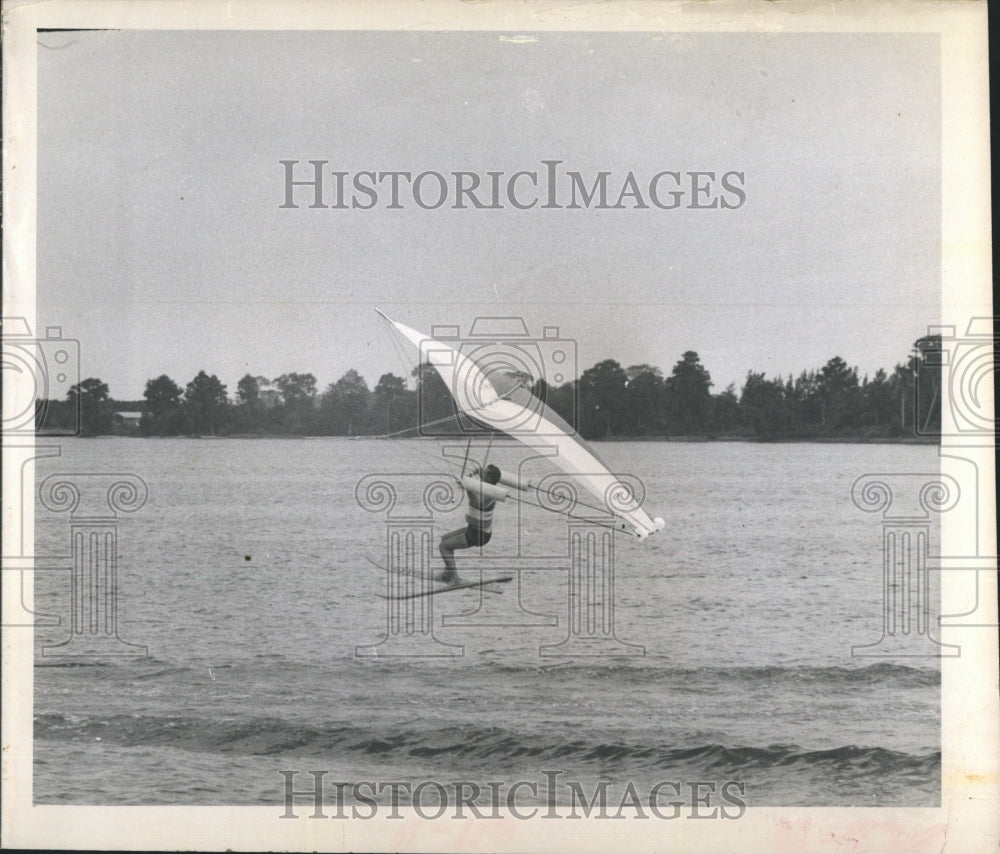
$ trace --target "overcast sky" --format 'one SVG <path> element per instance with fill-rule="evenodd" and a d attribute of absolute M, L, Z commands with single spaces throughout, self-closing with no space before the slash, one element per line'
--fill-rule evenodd
<path fill-rule="evenodd" d="M 921 35 L 693 35 L 546 33 L 515 39 L 488 33 L 111 32 L 39 33 L 38 325 L 56 325 L 81 342 L 82 376 L 99 376 L 117 399 L 140 398 L 147 379 L 166 373 L 183 386 L 201 369 L 217 374 L 233 394 L 240 376 L 312 371 L 321 389 L 354 367 L 374 386 L 381 373 L 407 370 L 374 306 L 425 332 L 437 323 L 467 327 L 477 315 L 523 315 L 534 334 L 551 325 L 576 342 L 581 369 L 607 358 L 670 369 L 685 350 L 696 350 L 720 391 L 753 370 L 779 376 L 819 367 L 836 354 L 866 373 L 905 360 L 912 342 L 937 321 L 940 299 L 940 99 L 937 37 Z M 736 209 L 420 209 L 284 209 L 284 160 L 312 160 L 339 171 L 539 171 L 547 158 L 592 180 L 603 169 L 616 191 L 630 170 L 643 182 L 663 170 L 743 172 L 746 202 Z"/>

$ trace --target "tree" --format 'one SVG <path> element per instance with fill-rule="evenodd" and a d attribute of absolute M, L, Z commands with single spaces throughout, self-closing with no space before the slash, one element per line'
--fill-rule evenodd
<path fill-rule="evenodd" d="M 247 373 L 238 381 L 236 395 L 236 406 L 227 407 L 227 424 L 230 432 L 258 434 L 281 429 L 280 420 L 282 414 L 280 410 L 281 394 L 266 377 L 252 375 Z"/>
<path fill-rule="evenodd" d="M 894 421 L 898 419 L 899 434 L 914 433 L 916 429 L 914 422 L 915 379 L 912 367 L 912 358 L 909 365 L 897 364 L 890 380 L 894 389 Z"/>
<path fill-rule="evenodd" d="M 937 334 L 922 337 L 915 342 L 910 362 L 915 390 L 913 419 L 918 432 L 922 434 L 939 434 L 941 429 L 941 386 L 942 344 L 941 335 Z"/>
<path fill-rule="evenodd" d="M 816 433 L 821 429 L 823 418 L 823 405 L 820 392 L 819 378 L 815 370 L 802 372 L 793 384 L 792 393 L 795 403 L 799 428 L 806 433 Z"/>
<path fill-rule="evenodd" d="M 322 422 L 326 430 L 336 435 L 356 435 L 359 429 L 363 429 L 367 421 L 367 413 L 371 393 L 364 378 L 354 369 L 350 369 L 340 379 L 329 385 L 323 396 L 321 403 Z"/>
<path fill-rule="evenodd" d="M 260 383 L 257 377 L 247 374 L 238 381 L 237 390 L 237 400 L 240 405 L 246 406 L 252 410 L 255 410 L 260 401 Z"/>
<path fill-rule="evenodd" d="M 875 374 L 871 381 L 866 380 L 862 385 L 862 394 L 864 402 L 864 412 L 863 421 L 884 434 L 890 431 L 893 426 L 896 413 L 895 401 L 896 391 L 885 370 L 880 368 Z"/>
<path fill-rule="evenodd" d="M 769 440 L 786 437 L 789 432 L 789 420 L 785 397 L 785 386 L 780 379 L 768 380 L 763 373 L 755 373 L 749 372 L 740 396 L 740 407 L 753 434 L 762 439 Z"/>
<path fill-rule="evenodd" d="M 628 366 L 625 370 L 627 381 L 625 397 L 625 431 L 629 434 L 651 435 L 662 432 L 665 387 L 662 373 L 658 368 L 645 364 Z"/>
<path fill-rule="evenodd" d="M 70 388 L 67 393 L 67 399 L 80 415 L 80 436 L 93 436 L 109 433 L 111 428 L 111 414 L 109 406 L 109 387 L 98 378 L 88 378 Z"/>
<path fill-rule="evenodd" d="M 856 368 L 851 368 L 839 357 L 833 357 L 821 370 L 817 380 L 817 392 L 822 405 L 821 422 L 824 432 L 829 433 L 838 431 L 847 426 L 856 426 L 858 417 L 858 407 L 860 400 L 858 377 Z"/>
<path fill-rule="evenodd" d="M 283 428 L 287 433 L 300 434 L 312 432 L 315 427 L 316 379 L 311 373 L 293 373 L 280 375 L 274 382 L 281 394 L 283 403 L 280 417 Z"/>
<path fill-rule="evenodd" d="M 424 362 L 414 368 L 412 374 L 416 382 L 416 394 L 421 432 L 432 435 L 459 433 L 461 428 L 457 414 L 457 409 L 450 391 L 436 369 L 429 363 Z"/>
<path fill-rule="evenodd" d="M 284 406 L 293 408 L 306 404 L 311 405 L 316 395 L 316 378 L 310 373 L 299 374 L 294 372 L 279 376 L 274 382 L 281 394 Z"/>
<path fill-rule="evenodd" d="M 177 435 L 183 424 L 184 413 L 181 401 L 182 389 L 165 374 L 154 379 L 147 381 L 144 393 L 146 402 L 145 411 L 140 422 L 140 430 L 146 435 Z"/>
<path fill-rule="evenodd" d="M 579 383 L 576 379 L 556 387 L 552 386 L 545 386 L 544 402 L 568 424 L 573 430 L 577 430 L 580 422 L 579 413 Z"/>
<path fill-rule="evenodd" d="M 391 373 L 386 373 L 381 376 L 373 392 L 373 413 L 374 423 L 388 435 L 415 425 L 412 400 L 404 379 Z"/>
<path fill-rule="evenodd" d="M 188 431 L 195 435 L 216 434 L 224 416 L 228 401 L 226 395 L 226 386 L 221 383 L 215 375 L 208 376 L 202 369 L 187 386 L 185 393 L 185 409 Z"/>
<path fill-rule="evenodd" d="M 404 379 L 391 373 L 386 373 L 381 376 L 375 388 L 374 393 L 386 398 L 396 397 L 405 393 L 406 389 L 406 384 Z"/>
<path fill-rule="evenodd" d="M 670 376 L 665 382 L 668 404 L 668 417 L 682 432 L 703 431 L 705 427 L 711 399 L 710 390 L 712 383 L 709 373 L 701 364 L 697 352 L 687 351 L 675 365 Z"/>
<path fill-rule="evenodd" d="M 626 373 L 617 361 L 609 359 L 601 362 L 583 372 L 579 381 L 581 432 L 586 438 L 604 438 L 620 431 L 624 402 L 628 379 Z"/>
<path fill-rule="evenodd" d="M 738 431 L 741 423 L 740 403 L 736 392 L 734 383 L 730 383 L 722 393 L 712 396 L 709 410 L 708 425 L 714 434 L 729 435 Z"/>

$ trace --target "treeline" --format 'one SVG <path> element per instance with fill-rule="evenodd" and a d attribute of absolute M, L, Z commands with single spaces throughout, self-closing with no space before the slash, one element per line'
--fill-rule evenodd
<path fill-rule="evenodd" d="M 793 376 L 768 378 L 764 373 L 749 372 L 740 390 L 733 384 L 714 394 L 710 374 L 694 351 L 685 352 L 666 377 L 657 367 L 644 364 L 624 367 L 608 358 L 583 372 L 578 380 L 556 387 L 524 377 L 531 390 L 588 439 L 650 437 L 750 438 L 759 440 L 933 436 L 940 431 L 941 382 L 938 335 L 919 339 L 906 363 L 862 377 L 837 356 L 820 368 Z M 93 377 L 73 386 L 65 401 L 51 401 L 39 406 L 38 429 L 69 428 L 78 419 L 81 435 L 128 433 L 149 436 L 230 436 L 253 435 L 296 436 L 409 436 L 460 431 L 451 396 L 433 367 L 420 365 L 407 380 L 390 372 L 382 375 L 372 390 L 357 370 L 350 370 L 320 393 L 311 373 L 288 373 L 273 379 L 247 374 L 238 383 L 233 398 L 216 376 L 201 371 L 183 388 L 165 374 L 147 382 L 142 401 L 115 401 L 105 383 Z"/>

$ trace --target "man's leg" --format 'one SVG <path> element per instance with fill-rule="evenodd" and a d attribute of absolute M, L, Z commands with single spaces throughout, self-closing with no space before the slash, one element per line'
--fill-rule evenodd
<path fill-rule="evenodd" d="M 462 528 L 451 532 L 443 536 L 439 545 L 439 550 L 445 565 L 445 572 L 439 577 L 441 581 L 450 584 L 456 583 L 459 579 L 454 554 L 455 550 L 468 548 L 466 537 L 466 529 Z"/>

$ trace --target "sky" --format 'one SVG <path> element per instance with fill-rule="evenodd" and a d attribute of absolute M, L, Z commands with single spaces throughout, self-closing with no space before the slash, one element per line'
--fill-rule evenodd
<path fill-rule="evenodd" d="M 57 325 L 80 342 L 81 377 L 99 376 L 118 400 L 140 399 L 147 380 L 165 373 L 183 386 L 203 369 L 235 390 L 240 376 L 312 372 L 321 390 L 353 367 L 374 387 L 381 373 L 406 374 L 416 353 L 401 353 L 375 307 L 424 332 L 445 324 L 466 335 L 476 317 L 521 316 L 533 337 L 557 327 L 580 371 L 606 358 L 670 370 L 686 350 L 696 350 L 719 392 L 751 370 L 778 377 L 818 368 L 837 355 L 864 374 L 905 361 L 913 341 L 938 321 L 940 301 L 940 69 L 937 37 L 917 34 L 689 34 L 620 33 L 260 32 L 105 31 L 39 33 L 37 325 Z M 310 208 L 308 190 L 296 209 L 285 208 L 284 161 L 328 161 L 329 171 L 499 172 L 543 171 L 542 160 L 558 160 L 590 183 L 605 170 L 615 194 L 630 171 L 642 188 L 660 171 L 741 172 L 745 202 L 731 209 L 648 208 L 467 209 L 386 206 L 386 187 L 374 208 Z"/>

